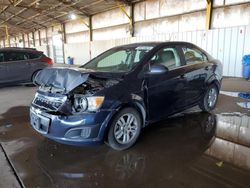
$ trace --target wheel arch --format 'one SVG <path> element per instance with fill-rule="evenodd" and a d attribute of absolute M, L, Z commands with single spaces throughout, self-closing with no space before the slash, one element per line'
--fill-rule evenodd
<path fill-rule="evenodd" d="M 215 75 L 214 75 L 210 77 L 207 82 L 206 86 L 208 89 L 209 86 L 214 84 L 214 86 L 215 84 L 218 90 L 219 91 L 221 87 L 221 81 L 218 80 Z"/>
<path fill-rule="evenodd" d="M 36 70 L 32 73 L 31 80 L 32 83 L 33 81 L 33 79 L 36 74 L 43 69 L 38 69 Z"/>

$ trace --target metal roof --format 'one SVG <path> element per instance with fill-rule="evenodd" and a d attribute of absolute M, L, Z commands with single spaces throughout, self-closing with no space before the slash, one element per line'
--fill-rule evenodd
<path fill-rule="evenodd" d="M 129 5 L 136 2 L 141 0 L 0 0 L 0 30 L 5 29 L 1 26 L 7 25 L 9 29 L 9 34 L 13 36 L 18 33 L 26 33 L 51 26 L 51 25 L 63 23 L 70 19 L 69 17 L 69 13 L 74 13 L 81 16 L 86 17 L 102 12 L 117 8 L 117 1 L 125 5 Z M 5 37 L 5 32 L 0 32 L 0 38 Z"/>

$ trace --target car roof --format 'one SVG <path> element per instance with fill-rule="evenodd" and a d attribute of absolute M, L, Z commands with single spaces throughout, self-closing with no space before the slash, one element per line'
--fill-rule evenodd
<path fill-rule="evenodd" d="M 44 53 L 40 51 L 38 51 L 34 48 L 28 48 L 14 47 L 4 47 L 6 48 L 2 48 L 1 47 L 0 52 L 13 51 L 30 52 L 33 53 Z"/>
<path fill-rule="evenodd" d="M 176 44 L 181 45 L 181 44 L 184 45 L 195 45 L 193 44 L 188 42 L 180 41 L 169 41 L 159 42 L 155 41 L 157 42 L 143 42 L 128 44 L 115 47 L 115 48 L 124 47 L 128 47 L 128 48 L 132 47 L 147 46 L 153 46 L 155 47 L 159 45 L 168 45 L 172 44 L 173 45 L 178 45 Z"/>

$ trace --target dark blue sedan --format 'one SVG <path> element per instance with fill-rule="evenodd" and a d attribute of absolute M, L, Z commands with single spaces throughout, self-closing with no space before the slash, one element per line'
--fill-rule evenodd
<path fill-rule="evenodd" d="M 222 66 L 220 62 L 216 60 L 203 50 L 193 44 L 184 42 L 160 42 L 156 43 L 139 43 L 121 46 L 113 48 L 103 53 L 81 67 L 73 69 L 57 68 L 51 68 L 45 69 L 39 72 L 34 79 L 36 84 L 40 86 L 31 105 L 30 112 L 31 123 L 34 129 L 43 135 L 56 141 L 67 144 L 78 145 L 106 142 L 108 145 L 117 150 L 124 150 L 132 146 L 138 138 L 142 129 L 149 124 L 163 119 L 173 114 L 197 105 L 204 111 L 210 111 L 214 109 L 218 98 L 222 77 Z"/>

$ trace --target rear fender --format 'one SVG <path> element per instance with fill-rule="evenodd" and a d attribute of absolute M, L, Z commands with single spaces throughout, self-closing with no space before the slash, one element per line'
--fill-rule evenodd
<path fill-rule="evenodd" d="M 207 80 L 206 84 L 206 88 L 208 88 L 210 85 L 215 84 L 217 87 L 219 91 L 221 87 L 221 78 L 218 78 L 220 77 L 215 74 L 213 75 Z"/>

